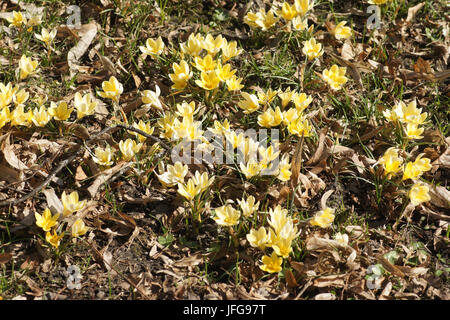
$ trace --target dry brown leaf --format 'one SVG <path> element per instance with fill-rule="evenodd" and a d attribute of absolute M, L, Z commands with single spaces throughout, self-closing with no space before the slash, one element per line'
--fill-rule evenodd
<path fill-rule="evenodd" d="M 310 171 L 305 175 L 301 173 L 299 175 L 299 180 L 301 181 L 301 185 L 297 188 L 297 192 L 295 194 L 295 198 L 296 203 L 303 207 L 308 207 L 308 201 L 318 194 L 321 190 L 325 189 L 326 185 L 324 181 L 315 174 Z"/>
<path fill-rule="evenodd" d="M 52 188 L 48 188 L 48 189 L 41 191 L 45 194 L 48 208 L 49 208 L 52 213 L 53 214 L 62 213 L 64 208 L 63 204 L 59 198 L 56 194 L 54 189 Z"/>
<path fill-rule="evenodd" d="M 430 191 L 429 189 L 429 193 L 431 198 L 431 203 L 436 206 L 443 208 L 448 209 L 450 208 L 450 191 L 445 188 L 446 187 L 440 186 L 433 186 L 429 185 Z"/>
<path fill-rule="evenodd" d="M 20 170 L 25 170 L 29 169 L 16 155 L 15 153 L 17 146 L 13 145 L 10 145 L 9 141 L 9 137 L 7 137 L 2 145 L 2 150 L 5 159 L 8 163 L 10 165 L 14 168 Z"/>
<path fill-rule="evenodd" d="M 309 166 L 311 166 L 316 165 L 319 161 L 327 158 L 328 156 L 328 149 L 325 143 L 326 136 L 328 131 L 328 127 L 322 128 L 319 134 L 319 139 L 318 146 L 314 154 L 305 164 Z"/>
<path fill-rule="evenodd" d="M 294 288 L 298 287 L 298 284 L 292 272 L 288 269 L 286 269 L 285 272 L 286 282 L 289 288 Z"/>
<path fill-rule="evenodd" d="M 196 266 L 203 263 L 204 259 L 203 255 L 199 253 L 195 254 L 193 254 L 185 257 L 173 263 L 173 266 L 178 267 L 183 267 Z"/>
<path fill-rule="evenodd" d="M 348 61 L 353 59 L 355 56 L 355 54 L 354 49 L 350 40 L 348 38 L 344 43 L 342 47 L 341 53 L 341 57 L 344 59 Z"/>
<path fill-rule="evenodd" d="M 0 253 L 0 264 L 5 264 L 9 262 L 12 258 L 12 254 L 7 252 L 3 253 Z"/>
<path fill-rule="evenodd" d="M 445 139 L 448 144 L 448 146 L 447 148 L 443 154 L 439 156 L 439 158 L 434 161 L 433 160 L 432 166 L 433 164 L 433 169 L 434 173 L 438 168 L 450 168 L 450 137 Z"/>
<path fill-rule="evenodd" d="M 291 184 L 292 186 L 296 186 L 298 184 L 300 172 L 302 164 L 301 165 L 302 159 L 302 152 L 304 140 L 304 139 L 303 135 L 298 142 L 295 149 L 291 164 L 291 173 L 292 171 L 291 178 Z"/>
<path fill-rule="evenodd" d="M 336 295 L 335 295 L 332 293 L 320 293 L 322 294 L 317 294 L 314 298 L 314 300 L 336 300 Z"/>
<path fill-rule="evenodd" d="M 398 270 L 399 269 L 405 274 L 412 277 L 421 276 L 426 275 L 429 269 L 430 268 L 420 267 L 413 267 L 415 268 L 404 266 L 398 266 Z"/>
<path fill-rule="evenodd" d="M 379 297 L 379 300 L 388 300 L 389 298 L 390 292 L 391 294 L 392 288 L 393 286 L 391 282 L 388 282 L 382 292 Z"/>
<path fill-rule="evenodd" d="M 420 3 L 415 6 L 408 9 L 408 14 L 406 20 L 407 22 L 411 22 L 414 18 L 419 10 L 425 5 L 425 2 L 421 2 L 423 3 Z"/>
<path fill-rule="evenodd" d="M 25 275 L 24 278 L 21 279 L 24 280 L 28 286 L 32 291 L 33 292 L 27 292 L 25 293 L 31 295 L 36 296 L 42 296 L 44 292 L 37 284 L 36 282 L 29 277 Z"/>
<path fill-rule="evenodd" d="M 73 78 L 74 74 L 82 70 L 79 65 L 79 62 L 81 58 L 85 53 L 92 42 L 97 33 L 97 27 L 94 21 L 90 23 L 83 25 L 79 28 L 75 29 L 80 37 L 81 37 L 78 42 L 74 47 L 69 50 L 67 57 L 70 73 L 70 77 Z"/>
<path fill-rule="evenodd" d="M 350 235 L 348 236 L 351 237 L 358 238 L 364 235 L 364 229 L 360 226 L 351 225 L 345 227 L 346 232 Z"/>
<path fill-rule="evenodd" d="M 301 262 L 291 261 L 290 264 L 292 268 L 298 272 L 298 273 L 303 274 L 306 272 L 306 268 L 304 264 L 304 263 Z"/>
<path fill-rule="evenodd" d="M 321 250 L 333 250 L 337 248 L 346 248 L 350 247 L 348 245 L 344 245 L 336 240 L 321 238 L 313 236 L 309 237 L 306 241 L 306 249 L 310 251 Z"/>
<path fill-rule="evenodd" d="M 413 66 L 415 72 L 420 73 L 431 73 L 431 67 L 429 62 L 419 57 L 417 61 Z"/>
<path fill-rule="evenodd" d="M 379 255 L 378 258 L 379 261 L 387 271 L 396 276 L 402 277 L 402 279 L 405 275 L 398 267 L 392 264 L 386 259 L 382 256 L 384 255 Z"/>
<path fill-rule="evenodd" d="M 313 286 L 320 288 L 327 287 L 340 288 L 344 287 L 345 283 L 345 277 L 348 276 L 344 274 L 342 275 L 334 275 L 324 276 L 317 278 L 313 280 Z"/>
<path fill-rule="evenodd" d="M 326 192 L 322 195 L 321 202 L 321 206 L 322 210 L 325 210 L 327 207 L 326 203 L 328 199 L 334 191 L 335 190 L 330 190 Z"/>
<path fill-rule="evenodd" d="M 112 253 L 106 250 L 105 249 L 102 255 L 103 260 L 105 268 L 108 270 L 106 271 L 111 271 L 112 269 L 112 261 L 113 257 Z"/>
<path fill-rule="evenodd" d="M 14 169 L 0 164 L 0 181 L 6 181 L 10 183 L 13 183 L 18 182 L 22 180 L 21 175 L 22 177 L 23 173 L 18 171 Z"/>
<path fill-rule="evenodd" d="M 87 189 L 91 196 L 91 198 L 94 198 L 100 186 L 101 186 L 110 179 L 114 175 L 120 171 L 128 168 L 133 164 L 130 162 L 121 162 L 112 168 L 105 170 L 101 173 Z"/>

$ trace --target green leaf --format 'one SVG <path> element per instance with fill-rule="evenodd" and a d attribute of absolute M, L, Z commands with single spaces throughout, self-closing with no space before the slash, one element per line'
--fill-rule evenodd
<path fill-rule="evenodd" d="M 174 236 L 171 234 L 169 233 L 163 236 L 159 236 L 158 238 L 158 241 L 161 245 L 166 246 L 170 246 L 174 240 Z"/>
<path fill-rule="evenodd" d="M 399 257 L 399 254 L 394 250 L 392 251 L 391 251 L 385 254 L 384 257 L 386 259 L 392 264 L 396 264 L 395 263 Z"/>

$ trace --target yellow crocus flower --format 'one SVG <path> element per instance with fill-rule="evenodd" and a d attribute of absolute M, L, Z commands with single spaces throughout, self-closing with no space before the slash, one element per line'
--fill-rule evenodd
<path fill-rule="evenodd" d="M 291 88 L 289 87 L 284 91 L 279 90 L 278 93 L 279 98 L 280 97 L 283 110 L 290 102 L 291 102 L 296 95 L 296 91 L 291 91 Z"/>
<path fill-rule="evenodd" d="M 35 34 L 35 37 L 39 40 L 45 43 L 47 47 L 50 47 L 56 35 L 57 31 L 57 29 L 53 29 L 50 33 L 46 28 L 42 28 L 41 34 Z"/>
<path fill-rule="evenodd" d="M 174 114 L 168 113 L 164 113 L 163 117 L 159 119 L 158 119 L 157 123 L 161 130 L 160 136 L 161 138 L 172 139 L 173 136 L 175 132 L 174 127 L 174 122 L 176 118 Z"/>
<path fill-rule="evenodd" d="M 232 77 L 226 80 L 227 90 L 230 91 L 238 91 L 242 89 L 245 86 L 241 84 L 242 78 L 239 78 L 234 75 Z"/>
<path fill-rule="evenodd" d="M 273 90 L 270 88 L 266 91 L 268 92 L 258 92 L 257 94 L 258 98 L 258 102 L 263 105 L 267 104 L 272 102 L 275 97 L 277 96 L 278 92 L 278 90 Z"/>
<path fill-rule="evenodd" d="M 290 239 L 283 238 L 277 237 L 271 247 L 277 255 L 282 257 L 287 259 L 289 255 L 292 251 L 292 240 Z"/>
<path fill-rule="evenodd" d="M 91 93 L 88 93 L 83 96 L 78 92 L 77 92 L 74 97 L 74 105 L 77 110 L 77 118 L 80 119 L 86 116 L 93 115 L 97 106 L 97 102 L 94 98 Z"/>
<path fill-rule="evenodd" d="M 217 65 L 217 61 L 215 61 L 211 55 L 212 54 L 208 54 L 203 58 L 202 58 L 198 56 L 194 58 L 194 62 L 193 64 L 195 68 L 202 72 L 204 72 L 211 71 L 215 69 Z"/>
<path fill-rule="evenodd" d="M 228 132 L 230 131 L 230 124 L 227 118 L 222 123 L 216 120 L 214 122 L 214 128 L 208 128 L 210 131 L 217 135 L 224 135 Z"/>
<path fill-rule="evenodd" d="M 236 41 L 232 41 L 230 42 L 229 42 L 225 45 L 222 46 L 222 53 L 221 60 L 222 58 L 222 63 L 225 63 L 232 58 L 237 56 L 241 54 L 243 51 L 243 49 L 237 49 L 237 43 Z"/>
<path fill-rule="evenodd" d="M 17 106 L 25 104 L 29 97 L 29 92 L 28 92 L 24 89 L 23 88 L 22 90 L 15 92 L 12 97 L 15 105 Z"/>
<path fill-rule="evenodd" d="M 248 234 L 247 233 L 246 238 L 249 243 L 252 247 L 256 247 L 262 250 L 266 249 L 267 242 L 267 238 L 268 236 L 266 230 L 262 225 L 258 230 L 256 230 L 252 228 Z"/>
<path fill-rule="evenodd" d="M 51 116 L 47 111 L 47 109 L 43 106 L 42 105 L 39 109 L 35 109 L 33 112 L 33 116 L 32 121 L 35 125 L 39 127 L 43 127 L 51 120 Z"/>
<path fill-rule="evenodd" d="M 23 26 L 21 25 L 26 25 L 27 23 L 27 21 L 24 15 L 20 12 L 13 11 L 12 13 L 12 17 L 9 17 L 5 19 L 10 23 L 9 27 L 13 27 L 12 26 L 19 28 Z"/>
<path fill-rule="evenodd" d="M 334 236 L 335 240 L 339 243 L 344 246 L 348 245 L 349 239 L 348 235 L 344 233 L 345 234 L 337 233 Z"/>
<path fill-rule="evenodd" d="M 252 113 L 259 109 L 260 106 L 256 95 L 247 93 L 245 92 L 241 92 L 241 96 L 245 99 L 238 102 L 238 106 L 242 109 L 243 109 L 246 114 Z"/>
<path fill-rule="evenodd" d="M 282 121 L 285 125 L 289 125 L 289 123 L 293 122 L 301 116 L 301 113 L 295 108 L 290 108 L 289 110 L 283 111 L 282 115 L 283 117 Z"/>
<path fill-rule="evenodd" d="M 415 100 L 406 105 L 404 102 L 400 101 L 399 104 L 402 109 L 402 116 L 400 119 L 401 122 L 409 124 L 413 124 L 418 125 L 423 124 L 427 117 L 427 113 L 421 113 L 422 109 L 423 108 L 417 108 L 417 104 Z"/>
<path fill-rule="evenodd" d="M 237 148 L 244 142 L 245 138 L 244 133 L 240 132 L 242 133 L 236 134 L 236 132 L 234 131 L 228 131 L 230 132 L 226 132 L 225 135 L 227 139 L 231 144 L 234 150 L 235 149 Z"/>
<path fill-rule="evenodd" d="M 269 225 L 274 229 L 275 234 L 279 234 L 282 230 L 285 225 L 292 219 L 286 215 L 288 214 L 288 209 L 284 209 L 279 205 L 278 205 L 274 208 L 269 208 L 269 214 L 270 218 L 268 221 Z"/>
<path fill-rule="evenodd" d="M 279 18 L 275 17 L 273 10 L 270 10 L 266 13 L 264 9 L 262 7 L 257 14 L 256 14 L 258 18 L 257 17 L 256 24 L 264 31 L 265 31 L 269 29 L 273 26 L 278 22 Z"/>
<path fill-rule="evenodd" d="M 58 248 L 61 240 L 63 238 L 64 234 L 65 233 L 61 233 L 60 235 L 57 234 L 55 230 L 54 229 L 52 234 L 50 231 L 46 233 L 46 241 L 50 243 L 53 247 Z"/>
<path fill-rule="evenodd" d="M 312 60 L 319 57 L 323 55 L 323 53 L 322 44 L 316 42 L 315 38 L 311 38 L 310 40 L 306 41 L 303 42 L 304 48 L 303 46 L 302 52 L 307 56 L 308 60 Z"/>
<path fill-rule="evenodd" d="M 379 5 L 387 3 L 390 0 L 369 0 L 369 2 L 367 3 L 372 4 Z"/>
<path fill-rule="evenodd" d="M 333 222 L 335 217 L 334 212 L 336 210 L 327 207 L 324 210 L 317 212 L 315 216 L 310 220 L 310 224 L 313 226 L 318 226 L 322 228 L 327 228 L 331 226 Z"/>
<path fill-rule="evenodd" d="M 308 120 L 302 117 L 298 117 L 293 121 L 288 124 L 288 131 L 290 134 L 294 134 L 301 137 L 302 136 L 307 137 L 311 136 L 312 126 L 310 125 Z"/>
<path fill-rule="evenodd" d="M 231 70 L 231 66 L 230 64 L 226 64 L 223 66 L 219 63 L 216 69 L 216 73 L 220 80 L 223 81 L 227 81 L 227 80 L 232 78 L 236 72 L 236 70 Z"/>
<path fill-rule="evenodd" d="M 220 83 L 220 79 L 217 75 L 215 71 L 213 70 L 214 71 L 202 72 L 201 73 L 201 79 L 199 80 L 195 80 L 195 83 L 200 87 L 206 90 L 212 90 L 218 87 Z"/>
<path fill-rule="evenodd" d="M 408 195 L 413 205 L 416 206 L 424 202 L 431 200 L 431 198 L 429 194 L 429 187 L 426 185 L 422 183 L 415 183 L 408 193 Z"/>
<path fill-rule="evenodd" d="M 183 196 L 183 197 L 189 201 L 193 200 L 197 195 L 201 192 L 199 187 L 195 185 L 195 184 L 192 178 L 190 179 L 189 179 L 186 185 L 182 184 L 183 183 L 178 182 L 178 193 Z"/>
<path fill-rule="evenodd" d="M 208 55 L 212 55 L 213 56 L 217 54 L 219 52 L 223 45 L 226 45 L 226 39 L 219 35 L 215 38 L 210 34 L 209 34 L 203 39 L 202 44 L 203 48 L 208 52 Z M 204 71 L 206 70 L 201 70 Z"/>
<path fill-rule="evenodd" d="M 144 58 L 148 55 L 149 55 L 153 57 L 162 53 L 164 49 L 164 43 L 160 35 L 156 40 L 150 38 L 146 40 L 146 46 L 140 46 L 139 48 L 142 53 L 144 53 Z"/>
<path fill-rule="evenodd" d="M 307 29 L 308 28 L 308 24 L 307 19 L 304 19 L 300 16 L 298 16 L 292 19 L 292 26 L 294 30 L 298 31 L 302 31 Z"/>
<path fill-rule="evenodd" d="M 50 108 L 48 109 L 48 113 L 56 120 L 63 121 L 67 120 L 70 116 L 74 108 L 68 108 L 68 104 L 64 101 L 61 101 L 57 104 L 53 102 L 50 103 Z"/>
<path fill-rule="evenodd" d="M 28 127 L 32 124 L 33 114 L 31 110 L 30 110 L 26 112 L 24 111 L 24 107 L 25 106 L 21 105 L 17 107 L 10 113 L 11 126 L 16 126 L 20 125 Z"/>
<path fill-rule="evenodd" d="M 198 57 L 203 49 L 202 40 L 199 39 L 196 35 L 192 33 L 186 42 L 182 44 L 180 44 L 181 50 L 184 54 L 186 54 L 190 55 L 194 57 Z"/>
<path fill-rule="evenodd" d="M 173 74 L 169 74 L 169 78 L 175 83 L 172 86 L 173 89 L 180 90 L 184 89 L 187 85 L 188 81 L 192 76 L 193 75 L 192 71 L 190 71 L 188 63 L 185 60 L 181 60 L 179 64 L 175 63 L 173 63 L 172 67 L 174 71 L 174 73 Z"/>
<path fill-rule="evenodd" d="M 142 131 L 150 135 L 152 135 L 154 131 L 154 129 L 155 128 L 151 127 L 151 123 L 149 122 L 146 123 L 141 120 L 140 119 L 139 123 L 133 123 L 133 127 Z M 132 132 L 133 135 L 137 136 L 140 142 L 143 142 L 148 138 L 136 132 Z"/>
<path fill-rule="evenodd" d="M 415 139 L 420 139 L 424 137 L 420 135 L 424 132 L 424 128 L 420 128 L 417 124 L 412 123 L 408 123 L 406 127 L 406 134 L 408 139 L 410 140 Z"/>
<path fill-rule="evenodd" d="M 304 94 L 306 93 L 299 93 L 301 94 L 295 93 L 293 96 L 292 100 L 295 105 L 296 109 L 300 112 L 303 112 L 309 105 L 312 101 L 312 97 L 309 95 Z"/>
<path fill-rule="evenodd" d="M 352 33 L 351 32 L 351 28 L 344 25 L 348 22 L 346 21 L 342 21 L 334 28 L 333 33 L 337 40 L 347 39 L 351 37 Z"/>
<path fill-rule="evenodd" d="M 343 84 L 345 84 L 348 80 L 348 79 L 345 75 L 346 71 L 346 67 L 339 67 L 335 64 L 328 70 L 329 69 L 324 69 L 322 74 L 324 79 L 330 86 L 333 90 L 339 90 L 341 89 Z"/>
<path fill-rule="evenodd" d="M 213 182 L 214 181 L 214 177 L 209 178 L 207 172 L 205 172 L 201 174 L 200 173 L 199 171 L 196 171 L 194 176 L 192 179 L 195 185 L 199 188 L 200 192 L 204 192 Z"/>
<path fill-rule="evenodd" d="M 30 58 L 29 58 L 24 55 L 23 54 L 19 62 L 19 76 L 20 80 L 24 80 L 26 78 L 30 75 L 37 71 L 38 61 L 35 61 Z"/>
<path fill-rule="evenodd" d="M 277 177 L 279 180 L 284 181 L 289 181 L 292 173 L 290 170 L 291 168 L 291 164 L 289 161 L 289 157 L 286 153 L 282 158 L 279 165 L 279 173 Z"/>
<path fill-rule="evenodd" d="M 123 85 L 118 81 L 116 77 L 112 76 L 111 76 L 109 80 L 110 81 L 103 81 L 102 83 L 102 87 L 103 91 L 98 91 L 99 95 L 104 98 L 108 98 L 117 103 L 119 102 L 120 96 L 123 92 Z"/>
<path fill-rule="evenodd" d="M 183 183 L 184 179 L 188 172 L 188 167 L 187 165 L 183 165 L 181 162 L 177 161 L 174 165 L 169 165 L 167 166 L 167 170 L 168 171 L 164 172 L 164 165 L 161 161 L 160 170 L 160 175 L 156 174 L 157 177 L 160 182 L 166 187 L 174 186 L 178 183 Z"/>
<path fill-rule="evenodd" d="M 83 235 L 89 230 L 86 226 L 84 222 L 81 218 L 78 218 L 73 224 L 71 230 L 71 234 L 73 238 L 79 237 Z"/>
<path fill-rule="evenodd" d="M 289 5 L 289 3 L 285 2 L 282 5 L 281 9 L 277 11 L 277 14 L 287 21 L 289 21 L 296 17 L 299 14 L 296 9 L 295 5 Z"/>
<path fill-rule="evenodd" d="M 422 158 L 423 154 L 420 154 L 416 159 L 414 162 L 408 162 L 405 167 L 403 175 L 402 180 L 413 179 L 420 177 L 425 171 L 429 171 L 432 167 L 430 163 L 430 159 L 426 158 Z"/>
<path fill-rule="evenodd" d="M 108 167 L 112 165 L 113 163 L 113 156 L 114 154 L 112 148 L 108 145 L 107 147 L 103 148 L 97 147 L 95 150 L 95 156 L 93 156 L 93 158 L 94 162 L 102 166 Z"/>
<path fill-rule="evenodd" d="M 240 214 L 241 216 L 240 211 L 237 210 L 233 208 L 231 204 L 229 204 L 215 209 L 215 214 L 217 215 L 213 218 L 216 222 L 218 224 L 222 226 L 233 226 L 238 224 L 239 222 Z"/>
<path fill-rule="evenodd" d="M 263 168 L 267 168 L 269 163 L 277 158 L 280 152 L 281 151 L 276 151 L 275 153 L 275 149 L 272 145 L 267 148 L 265 148 L 262 146 L 258 148 L 258 151 L 262 159 L 260 163 L 261 167 Z"/>
<path fill-rule="evenodd" d="M 5 126 L 9 121 L 10 123 L 10 111 L 8 107 L 4 107 L 0 112 L 0 129 Z"/>
<path fill-rule="evenodd" d="M 275 107 L 277 108 L 274 110 L 270 108 L 269 108 L 262 114 L 258 116 L 258 123 L 260 126 L 268 128 L 277 126 L 282 122 L 283 116 L 283 115 L 279 107 Z"/>
<path fill-rule="evenodd" d="M 258 24 L 255 22 L 258 20 L 258 16 L 253 12 L 248 12 L 244 18 L 244 22 L 252 28 L 258 28 Z"/>
<path fill-rule="evenodd" d="M 237 199 L 237 201 L 241 208 L 243 216 L 246 217 L 250 217 L 254 212 L 258 210 L 260 203 L 261 202 L 254 202 L 256 201 L 254 196 L 249 196 L 246 200 L 242 199 L 242 200 Z"/>
<path fill-rule="evenodd" d="M 36 225 L 41 228 L 45 231 L 50 231 L 53 226 L 57 225 L 60 214 L 59 213 L 54 215 L 53 216 L 50 210 L 51 209 L 46 208 L 43 213 L 42 215 L 35 213 Z"/>
<path fill-rule="evenodd" d="M 63 217 L 66 217 L 74 212 L 82 210 L 86 205 L 87 201 L 86 200 L 80 201 L 79 200 L 79 196 L 77 191 L 74 191 L 68 195 L 67 195 L 64 190 L 61 196 L 61 200 L 63 205 Z"/>
<path fill-rule="evenodd" d="M 160 93 L 160 89 L 158 85 L 155 85 L 155 91 L 148 90 L 144 90 L 142 93 L 142 101 L 144 104 L 144 106 L 154 107 L 159 110 L 163 110 L 162 104 L 160 100 L 159 99 Z"/>
<path fill-rule="evenodd" d="M 309 10 L 311 10 L 313 6 L 313 1 L 310 2 L 310 0 L 295 0 L 295 4 L 296 10 L 299 14 L 301 16 L 305 16 Z"/>
<path fill-rule="evenodd" d="M 277 255 L 274 251 L 271 256 L 264 255 L 262 258 L 262 263 L 263 263 L 260 267 L 263 271 L 267 272 L 272 273 L 280 272 L 282 269 L 281 265 L 283 260 L 282 258 L 277 256 Z"/>
<path fill-rule="evenodd" d="M 119 148 L 122 154 L 122 159 L 125 161 L 129 161 L 134 158 L 135 154 L 139 152 L 142 146 L 142 143 L 137 144 L 135 140 L 129 138 L 124 141 L 122 139 L 119 143 Z"/>
<path fill-rule="evenodd" d="M 401 170 L 401 166 L 403 162 L 403 159 L 398 156 L 398 149 L 397 149 L 393 147 L 389 148 L 379 160 L 378 163 L 382 164 L 384 168 L 384 171 L 385 175 L 391 174 L 395 174 Z"/>
<path fill-rule="evenodd" d="M 245 164 L 241 162 L 239 166 L 240 169 L 247 179 L 249 179 L 253 177 L 258 175 L 261 171 L 261 167 L 259 163 L 254 159 L 250 159 L 247 163 L 245 166 Z"/>

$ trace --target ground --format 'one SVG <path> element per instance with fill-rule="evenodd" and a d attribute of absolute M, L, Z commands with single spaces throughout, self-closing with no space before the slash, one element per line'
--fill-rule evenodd
<path fill-rule="evenodd" d="M 309 25 L 299 31 L 283 16 L 275 24 L 250 26 L 249 17 L 260 9 L 281 8 L 282 2 L 265 0 L 243 1 L 149 1 L 107 0 L 85 1 L 51 0 L 1 1 L 0 83 L 0 299 L 449 299 L 450 187 L 448 183 L 450 163 L 449 110 L 450 94 L 448 5 L 445 1 L 391 0 L 373 7 L 366 1 L 317 1 L 304 13 L 296 12 Z M 231 131 L 273 127 L 279 134 L 279 158 L 288 157 L 284 179 L 282 170 L 275 174 L 247 176 L 236 158 L 230 163 L 209 163 L 204 159 L 191 165 L 178 183 L 167 186 L 158 177 L 173 163 L 169 152 L 192 126 L 185 115 L 163 127 L 159 124 L 179 110 L 183 102 L 195 102 L 195 111 L 189 114 L 205 131 L 228 119 Z M 234 40 L 241 52 L 228 61 L 244 88 L 231 92 L 223 80 L 211 91 L 199 85 L 201 75 L 192 56 L 180 48 L 194 34 L 221 36 L 230 44 Z M 262 97 L 270 89 L 285 93 L 288 88 L 313 99 L 304 107 L 293 101 L 284 107 L 279 95 L 267 104 Z M 50 234 L 37 221 L 47 207 L 60 216 L 49 230 L 63 236 L 59 243 L 49 241 Z M 179 76 L 173 65 L 187 60 L 193 74 L 184 88 L 173 88 L 173 78 Z M 334 65 L 345 68 L 346 81 L 335 91 L 322 72 Z M 75 108 L 67 119 L 44 119 L 52 104 L 63 101 Z M 206 173 L 208 179 L 192 201 L 186 198 L 177 185 L 202 184 L 196 173 Z M 159 53 L 143 55 L 146 40 L 161 37 L 165 47 Z M 37 69 L 22 78 L 19 61 L 23 55 L 39 62 Z M 243 92 L 260 96 L 257 110 L 252 112 L 242 107 Z M 321 45 L 318 58 L 308 60 L 304 42 L 313 38 Z M 90 91 L 96 110 L 80 117 L 89 103 L 77 104 L 77 92 L 83 96 Z M 97 151 L 110 145 L 115 151 L 111 164 L 101 165 Z M 239 202 L 252 196 L 260 204 L 247 218 Z M 283 112 L 281 124 L 276 122 L 277 107 L 280 113 L 291 109 L 305 122 L 294 125 Z M 349 39 L 339 39 L 334 28 L 343 20 L 352 29 Z M 252 242 L 249 235 L 261 227 L 268 233 L 260 248 Z M 104 94 L 112 76 L 121 84 L 109 91 L 118 93 L 117 101 Z M 13 11 L 26 13 L 27 25 L 8 21 Z M 292 232 L 287 255 L 280 254 L 280 238 Z M 56 29 L 55 38 L 47 45 L 35 35 Z M 71 210 L 62 195 L 77 191 L 79 199 Z M 140 150 L 122 149 L 123 141 L 143 142 Z M 133 125 L 141 120 L 148 125 L 139 137 Z M 30 118 L 20 121 L 19 107 L 32 111 Z M 388 118 L 403 101 L 405 105 L 395 120 Z M 42 15 L 42 21 L 32 26 L 29 22 L 31 15 Z M 152 103 L 145 100 L 145 90 L 154 90 Z M 214 56 L 225 64 L 223 51 Z M 77 235 L 74 225 L 78 218 L 81 228 Z M 264 114 L 271 119 L 267 126 L 261 119 Z M 271 270 L 267 259 L 276 254 Z M 30 95 L 21 103 L 22 89 Z M 275 137 L 272 132 L 268 140 L 275 147 Z M 408 171 L 408 162 L 420 169 Z M 378 26 L 370 29 L 368 24 L 380 21 Z M 323 222 L 329 209 L 331 221 Z M 169 139 L 173 131 L 180 139 Z M 272 231 L 278 240 L 268 239 Z M 42 104 L 45 115 L 37 113 Z M 275 225 L 283 221 L 279 231 Z"/>

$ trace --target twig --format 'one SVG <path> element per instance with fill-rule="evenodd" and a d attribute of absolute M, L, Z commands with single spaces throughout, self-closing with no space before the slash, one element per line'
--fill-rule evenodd
<path fill-rule="evenodd" d="M 121 124 L 116 124 L 116 127 L 119 127 L 128 130 L 128 131 L 132 131 L 137 133 L 156 142 L 157 142 L 167 151 L 171 150 L 171 147 L 166 144 L 160 139 L 141 130 L 134 127 Z"/>

